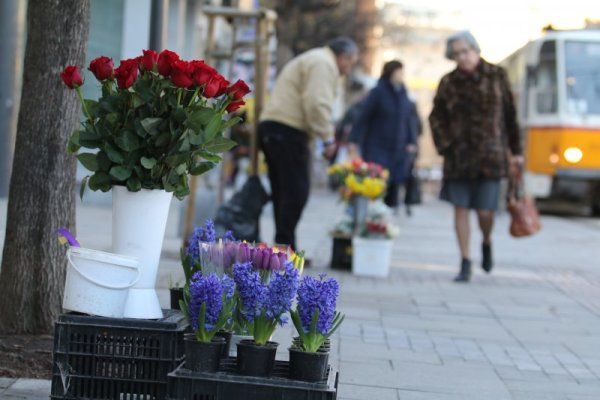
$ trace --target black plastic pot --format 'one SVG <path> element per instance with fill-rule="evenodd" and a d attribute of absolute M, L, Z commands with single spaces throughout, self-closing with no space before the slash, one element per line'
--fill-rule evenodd
<path fill-rule="evenodd" d="M 183 288 L 170 288 L 170 308 L 174 310 L 180 310 L 179 301 L 184 299 L 183 298 Z"/>
<path fill-rule="evenodd" d="M 327 369 L 328 363 L 329 352 L 318 351 L 313 353 L 291 348 L 289 350 L 289 377 L 293 379 L 311 382 L 315 382 L 322 381 L 325 377 Z"/>
<path fill-rule="evenodd" d="M 225 339 L 221 337 L 214 337 L 211 342 L 202 342 L 198 341 L 193 333 L 185 333 L 184 337 L 186 360 L 186 368 L 196 372 L 216 372 L 219 368 L 221 358 L 222 350 L 225 344 Z"/>
<path fill-rule="evenodd" d="M 274 342 L 268 342 L 264 345 L 258 345 L 252 340 L 243 340 L 237 344 L 237 368 L 239 373 L 243 375 L 258 376 L 269 376 L 273 369 L 275 362 L 275 357 L 278 343 Z"/>
<path fill-rule="evenodd" d="M 224 344 L 222 349 L 221 358 L 225 358 L 229 357 L 230 349 L 231 344 L 232 332 L 224 331 L 218 331 L 215 336 L 216 337 L 221 337 L 225 339 L 225 344 Z"/>
<path fill-rule="evenodd" d="M 323 344 L 319 347 L 318 351 L 320 352 L 324 352 L 328 353 L 330 352 L 331 344 L 330 338 L 327 338 Z M 294 349 L 302 349 L 302 342 L 299 336 L 295 336 L 294 338 L 293 336 L 292 347 Z"/>

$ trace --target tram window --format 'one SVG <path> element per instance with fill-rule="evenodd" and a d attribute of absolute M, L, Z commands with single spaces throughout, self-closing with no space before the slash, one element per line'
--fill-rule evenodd
<path fill-rule="evenodd" d="M 556 45 L 555 41 L 545 41 L 541 47 L 540 54 L 539 64 L 537 68 L 535 76 L 536 80 L 536 96 L 537 112 L 541 114 L 557 113 L 557 83 L 556 60 Z"/>
<path fill-rule="evenodd" d="M 570 114 L 600 114 L 600 42 L 567 41 L 565 45 L 565 56 L 566 74 L 565 79 L 567 98 L 567 109 Z"/>

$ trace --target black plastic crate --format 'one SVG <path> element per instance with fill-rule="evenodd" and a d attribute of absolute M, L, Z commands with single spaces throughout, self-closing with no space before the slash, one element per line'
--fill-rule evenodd
<path fill-rule="evenodd" d="M 331 269 L 344 270 L 351 271 L 352 267 L 352 241 L 351 237 L 340 236 L 332 237 L 333 243 L 331 265 Z"/>
<path fill-rule="evenodd" d="M 205 373 L 193 372 L 185 368 L 184 362 L 177 369 L 168 375 L 168 399 L 173 400 L 323 400 L 337 400 L 338 373 L 329 366 L 326 378 L 322 381 L 313 383 L 288 379 L 289 365 L 288 361 L 276 361 L 274 371 L 270 377 L 253 377 L 236 374 L 236 358 L 229 358 L 222 361 L 220 371 L 215 373 Z"/>
<path fill-rule="evenodd" d="M 51 395 L 51 399 L 83 399 L 161 400 L 166 398 L 167 374 L 178 366 L 184 359 L 183 334 L 188 324 L 182 312 L 173 310 L 163 310 L 164 318 L 157 320 L 121 319 L 69 314 L 61 315 L 55 325 L 54 348 L 54 362 Z"/>

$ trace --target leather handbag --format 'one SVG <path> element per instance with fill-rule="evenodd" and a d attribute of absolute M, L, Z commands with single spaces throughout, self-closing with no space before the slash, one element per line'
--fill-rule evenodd
<path fill-rule="evenodd" d="M 532 235 L 538 232 L 541 228 L 541 224 L 538 210 L 533 199 L 525 194 L 521 167 L 510 175 L 507 199 L 507 209 L 511 216 L 511 221 L 509 231 L 513 237 L 523 237 Z"/>

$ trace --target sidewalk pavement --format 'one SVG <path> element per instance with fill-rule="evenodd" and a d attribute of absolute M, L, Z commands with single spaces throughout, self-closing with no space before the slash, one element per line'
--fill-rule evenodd
<path fill-rule="evenodd" d="M 495 270 L 487 276 L 477 267 L 480 260 L 480 236 L 473 230 L 472 249 L 475 271 L 471 284 L 452 283 L 459 260 L 453 233 L 451 207 L 432 199 L 415 209 L 411 218 L 402 215 L 394 217 L 401 230 L 394 244 L 391 273 L 387 279 L 356 277 L 349 273 L 328 270 L 332 244 L 327 231 L 343 213 L 343 207 L 332 192 L 314 190 L 298 230 L 298 241 L 316 266 L 305 271 L 310 275 L 325 272 L 341 280 L 341 293 L 338 306 L 347 318 L 333 340 L 330 361 L 340 372 L 338 395 L 339 400 L 379 399 L 424 400 L 512 399 L 517 400 L 598 400 L 600 396 L 600 220 L 543 216 L 543 230 L 535 237 L 515 240 L 507 235 L 509 216 L 500 214 L 496 224 L 494 240 Z M 181 243 L 178 233 L 180 205 L 174 202 L 168 225 L 157 285 L 161 304 L 168 305 L 168 284 L 182 278 L 177 252 Z M 110 208 L 106 206 L 87 206 L 78 208 L 78 237 L 84 246 L 102 249 L 110 248 Z M 0 399 L 35 399 L 48 398 L 49 381 L 0 379 Z M 293 332 L 290 326 L 277 330 L 274 340 L 280 343 L 278 357 L 285 357 Z M 267 207 L 261 221 L 262 240 L 269 241 L 273 238 L 272 214 Z"/>

